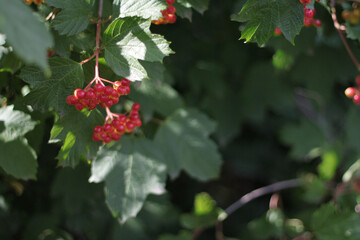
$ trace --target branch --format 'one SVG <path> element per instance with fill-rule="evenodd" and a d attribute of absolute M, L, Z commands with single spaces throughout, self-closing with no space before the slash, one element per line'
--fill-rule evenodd
<path fill-rule="evenodd" d="M 225 209 L 224 213 L 225 212 L 226 216 L 223 216 L 223 219 L 219 219 L 222 221 L 234 212 L 240 208 L 247 203 L 257 198 L 267 194 L 279 191 L 285 189 L 292 188 L 300 186 L 301 182 L 299 179 L 293 179 L 291 180 L 287 180 L 279 182 L 263 187 L 256 189 L 240 198 L 240 199 Z"/>
<path fill-rule="evenodd" d="M 331 14 L 334 24 L 334 26 L 338 32 L 341 39 L 351 59 L 355 65 L 358 71 L 360 71 L 360 65 L 350 48 L 344 36 L 343 31 L 347 30 L 346 29 L 344 26 L 340 25 L 337 19 L 335 5 L 335 0 L 331 0 Z"/>

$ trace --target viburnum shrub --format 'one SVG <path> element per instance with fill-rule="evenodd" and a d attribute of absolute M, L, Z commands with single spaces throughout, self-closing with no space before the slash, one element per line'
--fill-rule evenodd
<path fill-rule="evenodd" d="M 44 239 L 167 240 L 224 239 L 360 240 L 360 159 L 360 100 L 359 1 L 337 0 L 124 0 L 0 0 L 0 240 L 23 239 Z"/>

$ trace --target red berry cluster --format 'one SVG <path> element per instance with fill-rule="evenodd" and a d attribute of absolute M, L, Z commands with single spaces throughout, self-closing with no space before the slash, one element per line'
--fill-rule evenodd
<path fill-rule="evenodd" d="M 300 1 L 304 6 L 304 25 L 307 27 L 309 27 L 313 25 L 316 27 L 320 27 L 322 24 L 320 20 L 318 19 L 313 19 L 314 15 L 315 17 L 316 12 L 314 9 L 310 9 L 305 6 L 313 1 L 311 0 L 300 0 Z M 318 1 L 320 0 L 316 0 L 314 1 Z"/>
<path fill-rule="evenodd" d="M 84 90 L 80 89 L 76 89 L 73 95 L 71 95 L 66 98 L 66 102 L 70 105 L 74 105 L 76 109 L 80 111 L 85 108 L 91 110 L 95 109 L 97 105 L 99 105 L 104 108 L 109 107 L 119 102 L 119 97 L 123 95 L 127 95 L 130 93 L 130 89 L 129 85 L 132 83 L 128 80 L 124 78 L 120 81 L 113 82 L 113 87 L 108 86 L 98 83 L 94 85 L 94 88 L 90 87 L 86 87 Z"/>
<path fill-rule="evenodd" d="M 168 6 L 165 10 L 161 10 L 163 17 L 161 17 L 157 20 L 151 22 L 157 25 L 162 24 L 175 23 L 176 21 L 176 17 L 175 12 L 176 14 L 176 9 L 173 5 L 175 1 L 176 0 L 166 0 L 166 2 L 168 5 Z"/>
<path fill-rule="evenodd" d="M 360 75 L 356 77 L 355 81 L 357 85 L 357 87 L 350 87 L 345 90 L 345 94 L 348 98 L 352 98 L 354 103 L 358 105 L 360 105 Z"/>
<path fill-rule="evenodd" d="M 143 124 L 139 116 L 140 104 L 134 103 L 130 112 L 128 116 L 122 114 L 120 115 L 116 115 L 117 118 L 111 120 L 106 123 L 102 126 L 94 126 L 94 132 L 92 138 L 95 141 L 101 141 L 104 143 L 108 143 L 112 141 L 118 141 L 124 133 L 128 133 L 132 132 L 135 127 L 139 127 Z"/>

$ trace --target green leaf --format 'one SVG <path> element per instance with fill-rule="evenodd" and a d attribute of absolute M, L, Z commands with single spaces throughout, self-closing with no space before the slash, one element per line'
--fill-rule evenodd
<path fill-rule="evenodd" d="M 347 37 L 354 40 L 360 40 L 360 25 L 358 25 L 358 24 L 354 26 L 352 25 L 347 21 L 345 22 Z"/>
<path fill-rule="evenodd" d="M 290 154 L 293 158 L 298 159 L 303 159 L 307 157 L 313 158 L 312 154 L 314 149 L 319 149 L 323 145 L 325 140 L 320 128 L 314 124 L 307 120 L 304 119 L 303 118 L 299 124 L 289 124 L 284 127 L 281 131 L 281 140 L 292 147 Z"/>
<path fill-rule="evenodd" d="M 93 128 L 97 125 L 102 125 L 104 119 L 102 115 L 99 111 L 95 110 L 91 111 L 91 112 L 84 110 L 80 112 L 75 109 L 72 111 L 68 112 L 68 114 L 58 120 L 54 125 L 51 131 L 50 143 L 51 142 L 63 141 L 63 145 L 57 157 L 59 161 L 59 165 L 75 167 L 78 164 L 82 157 L 86 157 L 87 159 L 94 156 L 98 150 L 99 144 L 92 140 Z"/>
<path fill-rule="evenodd" d="M 173 177 L 177 176 L 182 169 L 184 170 L 193 177 L 203 181 L 218 177 L 221 163 L 221 157 L 214 142 L 209 139 L 209 134 L 213 132 L 215 128 L 215 124 L 203 114 L 193 109 L 179 109 L 167 118 L 165 122 L 159 127 L 155 137 L 155 142 L 162 147 L 165 157 L 164 159 L 168 168 L 168 173 Z"/>
<path fill-rule="evenodd" d="M 279 239 L 283 233 L 284 223 L 284 216 L 283 212 L 279 209 L 278 208 L 274 208 L 268 210 L 265 216 L 259 218 L 252 221 L 248 224 L 248 227 L 255 239 L 261 239 L 259 240 L 266 239 Z"/>
<path fill-rule="evenodd" d="M 66 102 L 66 97 L 72 94 L 75 89 L 83 87 L 84 77 L 82 67 L 80 64 L 72 60 L 63 58 L 51 58 L 49 61 L 52 73 L 51 78 L 46 78 L 40 69 L 33 67 L 27 67 L 22 70 L 20 76 L 25 82 L 33 86 L 33 90 L 25 97 L 26 101 L 36 109 L 47 111 L 50 107 L 54 107 L 61 116 L 70 107 Z"/>
<path fill-rule="evenodd" d="M 165 166 L 161 163 L 162 155 L 161 156 L 162 149 L 149 140 L 143 139 L 138 139 L 130 138 L 125 136 L 118 142 L 110 147 L 105 145 L 98 153 L 96 158 L 92 163 L 92 174 L 89 180 L 91 182 L 98 182 L 105 181 L 105 191 L 106 201 L 113 215 L 125 222 L 129 217 L 135 217 L 140 210 L 148 194 L 162 194 L 164 191 L 166 176 Z"/>
<path fill-rule="evenodd" d="M 172 53 L 173 53 L 169 46 L 169 43 L 161 36 L 156 34 L 152 34 L 149 29 L 151 22 L 148 20 L 137 18 L 125 18 L 123 19 L 118 19 L 111 23 L 105 31 L 104 34 L 105 60 L 115 73 L 130 80 L 142 80 L 148 78 L 146 71 L 139 61 L 142 60 L 153 62 L 162 62 L 162 59 Z"/>
<path fill-rule="evenodd" d="M 360 238 L 360 229 L 359 224 L 360 218 L 359 214 L 353 212 L 341 211 L 337 209 L 331 202 L 327 204 L 322 206 L 313 214 L 311 225 L 316 235 L 319 240 L 330 240 L 335 239 L 352 240 Z"/>
<path fill-rule="evenodd" d="M 339 163 L 339 159 L 337 153 L 334 151 L 328 151 L 322 154 L 322 161 L 319 165 L 318 168 L 319 176 L 326 180 L 330 180 L 335 175 L 337 167 Z"/>
<path fill-rule="evenodd" d="M 36 122 L 31 120 L 31 119 L 30 115 L 28 115 L 20 111 L 14 110 L 13 109 L 14 106 L 9 106 L 1 108 L 0 109 L 0 121 L 3 122 L 5 130 L 1 131 L 0 132 L 0 140 L 4 142 L 7 142 L 12 141 L 23 136 L 28 132 L 34 129 Z"/>
<path fill-rule="evenodd" d="M 33 12 L 22 0 L 14 0 L 10 1 L 4 0 L 0 0 L 0 32 L 5 34 L 7 42 L 12 46 L 16 54 L 22 58 L 27 64 L 34 64 L 43 69 L 48 76 L 50 74 L 46 56 L 47 56 L 47 49 L 53 46 L 53 42 L 52 37 L 45 26 Z"/>
<path fill-rule="evenodd" d="M 9 142 L 0 141 L 0 167 L 4 169 L 7 173 L 17 178 L 26 180 L 31 179 L 36 179 L 37 165 L 36 157 L 37 158 L 35 151 L 30 147 L 25 139 L 17 139 Z"/>
<path fill-rule="evenodd" d="M 166 9 L 167 6 L 165 0 L 140 0 L 136 1 L 130 0 L 113 0 L 113 15 L 120 18 L 138 16 L 144 18 L 144 19 L 149 18 L 152 20 L 156 20 L 160 17 L 162 16 L 160 11 L 164 9 Z"/>
<path fill-rule="evenodd" d="M 46 2 L 52 6 L 62 9 L 59 13 L 57 13 L 55 18 L 52 23 L 55 29 L 62 35 L 74 35 L 84 31 L 87 27 L 90 21 L 89 15 L 91 14 L 94 1 L 92 0 L 47 0 Z"/>
<path fill-rule="evenodd" d="M 163 82 L 152 80 L 147 79 L 142 81 L 140 87 L 136 88 L 136 87 L 132 88 L 131 97 L 133 99 L 141 105 L 142 109 L 141 111 L 146 114 L 151 115 L 155 112 L 162 114 L 164 116 L 171 114 L 175 110 L 184 106 L 184 103 L 178 92 L 169 85 Z"/>
<path fill-rule="evenodd" d="M 297 0 L 248 0 L 239 13 L 235 20 L 238 20 L 242 22 L 247 22 L 244 29 L 242 31 L 242 35 L 240 39 L 244 39 L 248 42 L 251 41 L 256 42 L 260 45 L 264 45 L 273 34 L 276 27 L 279 27 L 286 39 L 294 44 L 294 39 L 296 35 L 298 35 L 303 25 L 303 20 L 304 16 L 303 5 Z"/>

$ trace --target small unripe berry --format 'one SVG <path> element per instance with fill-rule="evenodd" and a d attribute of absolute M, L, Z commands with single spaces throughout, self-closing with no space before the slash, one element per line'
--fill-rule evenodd
<path fill-rule="evenodd" d="M 344 20 L 348 20 L 351 14 L 350 11 L 346 10 L 342 11 L 342 17 Z"/>

